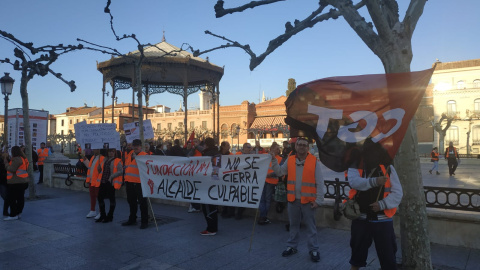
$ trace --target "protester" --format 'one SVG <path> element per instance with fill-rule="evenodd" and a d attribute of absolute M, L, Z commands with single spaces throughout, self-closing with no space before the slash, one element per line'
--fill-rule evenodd
<path fill-rule="evenodd" d="M 207 228 L 199 234 L 209 236 L 217 235 L 218 227 L 218 208 L 216 205 L 202 204 L 202 209 L 205 219 L 207 223 Z M 217 148 L 215 145 L 215 140 L 209 136 L 205 141 L 206 148 L 202 152 L 202 156 L 210 156 L 216 161 L 211 163 L 216 167 L 216 162 L 219 158 L 219 153 Z"/>
<path fill-rule="evenodd" d="M 272 169 L 278 176 L 287 175 L 288 179 L 287 188 L 288 212 L 290 226 L 286 249 L 281 255 L 285 257 L 297 253 L 297 249 L 299 237 L 300 221 L 303 219 L 307 232 L 309 253 L 312 261 L 317 262 L 320 260 L 319 248 L 315 218 L 315 209 L 323 202 L 324 196 L 323 188 L 324 182 L 319 161 L 313 155 L 308 152 L 308 140 L 304 138 L 298 138 L 295 144 L 296 154 L 289 156 L 282 166 L 279 165 L 276 156 L 277 150 L 271 152 L 272 164 Z"/>
<path fill-rule="evenodd" d="M 259 207 L 260 217 L 258 221 L 258 225 L 263 225 L 271 223 L 267 216 L 270 206 L 273 194 L 274 194 L 276 185 L 278 184 L 279 178 L 272 169 L 272 163 L 270 163 L 260 201 Z M 273 142 L 270 148 L 270 154 L 275 156 L 279 164 L 283 158 L 280 155 L 280 149 L 277 143 Z"/>
<path fill-rule="evenodd" d="M 449 146 L 445 151 L 445 160 L 446 158 L 448 162 L 449 174 L 450 176 L 455 175 L 455 172 L 457 167 L 460 160 L 457 149 L 453 146 L 453 142 L 449 142 Z"/>
<path fill-rule="evenodd" d="M 117 151 L 113 148 L 109 148 L 107 156 L 103 162 L 98 164 L 97 169 L 101 178 L 101 182 L 99 188 L 98 199 L 100 214 L 99 219 L 95 222 L 100 222 L 107 223 L 113 221 L 113 214 L 116 206 L 115 189 L 120 189 L 122 183 L 123 165 L 121 161 L 121 152 Z M 109 198 L 110 203 L 108 215 L 106 214 L 104 198 Z"/>
<path fill-rule="evenodd" d="M 433 162 L 433 166 L 429 171 L 430 174 L 432 174 L 432 171 L 436 171 L 436 175 L 440 175 L 439 170 L 438 172 L 438 168 L 439 156 L 438 149 L 439 148 L 435 147 L 432 149 L 431 156 L 431 162 Z"/>
<path fill-rule="evenodd" d="M 176 139 L 175 138 L 173 148 L 172 146 L 169 152 L 169 155 L 172 156 L 185 156 L 185 153 L 183 149 L 180 145 L 180 143 L 179 139 Z"/>
<path fill-rule="evenodd" d="M 41 146 L 40 149 L 37 149 L 38 158 L 38 162 L 37 162 L 40 173 L 39 180 L 37 184 L 42 184 L 43 182 L 43 176 L 44 162 L 46 158 L 52 154 L 52 153 L 50 150 L 50 148 L 46 148 L 44 142 L 43 142 L 39 145 Z"/>
<path fill-rule="evenodd" d="M 239 220 L 243 218 L 243 213 L 245 209 L 244 207 L 233 207 L 225 206 L 222 213 L 222 217 L 227 218 L 234 216 L 235 216 L 235 219 Z M 255 154 L 255 153 L 250 143 L 243 143 L 243 148 L 241 152 L 237 152 L 236 155 L 245 154 Z M 263 152 L 263 147 L 262 150 Z"/>
<path fill-rule="evenodd" d="M 11 160 L 7 153 L 3 153 L 3 159 L 7 173 L 7 196 L 8 204 L 10 207 L 10 215 L 3 220 L 7 221 L 14 220 L 18 220 L 21 216 L 24 206 L 24 197 L 25 191 L 28 187 L 28 172 L 27 172 L 29 163 L 26 156 L 21 150 L 19 146 L 13 146 L 11 150 L 12 155 Z"/>
<path fill-rule="evenodd" d="M 122 223 L 122 226 L 130 226 L 136 224 L 137 214 L 138 205 L 140 205 L 141 219 L 141 224 L 140 229 L 146 229 L 148 226 L 148 214 L 147 199 L 143 197 L 139 173 L 135 157 L 137 156 L 146 155 L 146 153 L 142 151 L 142 144 L 140 139 L 136 139 L 132 141 L 133 153 L 128 157 L 130 158 L 126 158 L 124 166 L 125 168 L 125 178 L 127 198 L 130 210 L 129 218 L 127 222 Z"/>
<path fill-rule="evenodd" d="M 199 140 L 194 138 L 192 142 L 188 141 L 187 144 L 186 153 L 185 155 L 189 157 L 192 156 L 202 156 L 201 150 L 202 152 L 203 148 L 204 147 L 200 147 L 199 144 Z M 188 210 L 188 213 L 193 213 L 200 212 L 201 210 L 201 204 L 197 203 L 191 203 Z"/>
<path fill-rule="evenodd" d="M 100 153 L 100 149 L 93 149 L 93 156 L 88 159 L 84 154 L 82 157 L 84 164 L 87 168 L 87 172 L 86 183 L 90 183 L 89 189 L 90 201 L 90 205 L 91 207 L 89 212 L 86 217 L 89 218 L 95 217 L 95 219 L 100 218 L 100 214 L 96 214 L 96 203 L 99 189 L 95 183 L 98 177 L 98 171 L 95 169 L 99 163 L 102 163 L 104 157 Z"/>
<path fill-rule="evenodd" d="M 349 262 L 354 270 L 365 267 L 367 263 L 368 250 L 371 245 L 373 239 L 382 270 L 383 269 L 397 269 L 396 262 L 396 255 L 397 247 L 392 218 L 396 211 L 396 207 L 400 204 L 403 194 L 402 188 L 397 174 L 393 166 L 388 164 L 392 162 L 388 154 L 380 144 L 367 140 L 364 144 L 360 157 L 357 161 L 352 163 L 348 170 L 349 182 L 352 188 L 349 193 L 349 199 L 356 199 L 360 207 L 360 217 L 352 221 L 351 228 L 351 238 L 350 242 L 351 250 L 351 258 Z"/>
<path fill-rule="evenodd" d="M 5 168 L 4 158 L 0 158 L 0 194 L 3 200 L 4 200 L 3 207 L 3 216 L 9 216 L 9 212 L 8 211 L 9 207 L 7 197 L 7 172 Z M 3 156 L 3 152 L 0 148 L 0 152 Z"/>

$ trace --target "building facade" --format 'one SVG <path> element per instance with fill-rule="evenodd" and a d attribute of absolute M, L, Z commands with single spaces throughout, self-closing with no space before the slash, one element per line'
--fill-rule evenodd
<path fill-rule="evenodd" d="M 480 59 L 444 63 L 440 62 L 435 63 L 435 70 L 432 76 L 431 83 L 433 94 L 434 121 L 437 123 L 443 114 L 453 119 L 451 125 L 448 129 L 443 143 L 446 145 L 451 141 L 458 150 L 460 154 L 480 154 Z M 434 145 L 441 149 L 439 139 L 439 134 L 434 131 Z M 442 121 L 442 128 L 446 127 L 446 121 Z"/>

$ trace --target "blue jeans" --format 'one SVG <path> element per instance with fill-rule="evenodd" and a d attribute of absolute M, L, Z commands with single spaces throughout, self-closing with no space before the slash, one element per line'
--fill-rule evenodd
<path fill-rule="evenodd" d="M 433 168 L 432 166 L 431 171 L 437 171 L 438 173 L 438 161 L 434 161 L 433 164 Z"/>
<path fill-rule="evenodd" d="M 266 181 L 263 189 L 261 198 L 259 206 L 260 217 L 267 217 L 268 212 L 270 207 L 271 200 L 274 193 L 275 188 L 275 184 L 266 183 Z"/>

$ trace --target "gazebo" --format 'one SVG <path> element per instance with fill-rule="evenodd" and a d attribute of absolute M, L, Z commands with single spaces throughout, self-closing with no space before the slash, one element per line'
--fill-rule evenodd
<path fill-rule="evenodd" d="M 134 104 L 134 96 L 139 87 L 136 82 L 138 77 L 141 82 L 141 93 L 137 93 L 138 99 L 139 117 L 140 125 L 143 126 L 142 99 L 142 93 L 145 97 L 146 105 L 148 107 L 150 95 L 166 92 L 182 96 L 185 113 L 184 121 L 185 141 L 188 135 L 187 124 L 187 97 L 192 94 L 198 91 L 206 91 L 210 92 L 212 96 L 213 112 L 213 133 L 218 135 L 219 125 L 219 84 L 224 72 L 224 68 L 213 64 L 206 60 L 199 57 L 195 57 L 190 53 L 170 44 L 165 41 L 165 37 L 163 37 L 162 42 L 143 48 L 143 54 L 138 50 L 129 53 L 97 64 L 97 69 L 103 74 L 103 83 L 102 122 L 104 122 L 104 109 L 105 85 L 110 82 L 112 89 L 112 123 L 114 116 L 114 108 L 116 91 L 124 89 L 132 88 L 132 107 Z M 215 109 L 217 112 L 217 122 L 215 125 Z M 143 140 L 143 131 L 141 135 Z"/>

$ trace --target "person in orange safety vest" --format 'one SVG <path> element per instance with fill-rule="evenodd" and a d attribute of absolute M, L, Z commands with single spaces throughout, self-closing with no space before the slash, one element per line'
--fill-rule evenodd
<path fill-rule="evenodd" d="M 267 216 L 269 210 L 272 197 L 275 191 L 275 188 L 279 181 L 278 176 L 273 172 L 272 168 L 272 163 L 270 162 L 268 171 L 261 197 L 259 206 L 259 210 L 260 216 L 258 222 L 259 225 L 265 225 L 271 223 Z M 280 149 L 279 145 L 275 142 L 273 142 L 270 148 L 270 152 L 274 152 L 276 158 L 279 165 L 282 159 L 280 155 Z"/>
<path fill-rule="evenodd" d="M 126 159 L 124 164 L 127 199 L 130 209 L 130 213 L 128 221 L 122 223 L 122 226 L 128 226 L 135 225 L 136 223 L 138 205 L 140 205 L 141 219 L 141 224 L 140 229 L 144 229 L 148 227 L 148 214 L 147 199 L 143 197 L 141 185 L 139 172 L 136 161 L 135 157 L 142 155 L 148 155 L 142 151 L 142 144 L 140 139 L 136 139 L 132 141 L 133 152 Z"/>
<path fill-rule="evenodd" d="M 4 218 L 5 221 L 15 220 L 19 219 L 24 207 L 24 197 L 25 191 L 28 187 L 28 174 L 27 170 L 29 165 L 29 163 L 25 155 L 19 146 L 13 146 L 11 150 L 12 157 L 10 158 L 7 153 L 3 153 L 3 159 L 7 173 L 7 192 L 6 201 L 10 208 L 10 212 L 9 216 Z"/>
<path fill-rule="evenodd" d="M 396 262 L 396 253 L 397 247 L 396 243 L 392 217 L 396 213 L 396 209 L 400 203 L 403 195 L 403 191 L 397 174 L 393 166 L 391 165 L 392 161 L 388 153 L 380 144 L 371 142 L 373 140 L 366 140 L 360 153 L 356 160 L 351 162 L 348 171 L 349 184 L 352 188 L 349 193 L 349 199 L 355 199 L 358 203 L 360 207 L 360 217 L 352 221 L 351 228 L 351 237 L 350 244 L 352 253 L 350 259 L 351 269 L 358 269 L 365 266 L 369 248 L 374 241 L 380 263 L 382 269 L 397 269 Z"/>
<path fill-rule="evenodd" d="M 302 218 L 305 225 L 308 236 L 308 247 L 310 255 L 312 261 L 317 262 L 320 260 L 319 248 L 315 218 L 315 211 L 323 201 L 324 197 L 324 181 L 321 170 L 320 164 L 316 157 L 309 153 L 309 141 L 305 138 L 297 138 L 295 145 L 296 155 L 290 155 L 284 163 L 280 166 L 276 157 L 276 151 L 271 151 L 272 161 L 272 169 L 277 176 L 287 175 L 287 189 L 288 213 L 290 224 L 289 237 L 287 241 L 287 248 L 283 251 L 282 256 L 286 257 L 297 253 L 300 225 Z"/>
<path fill-rule="evenodd" d="M 98 164 L 97 169 L 99 173 L 100 183 L 99 191 L 98 196 L 98 200 L 100 212 L 100 218 L 95 222 L 100 222 L 107 223 L 113 221 L 113 215 L 116 204 L 115 193 L 115 189 L 119 189 L 122 185 L 122 181 L 123 165 L 121 161 L 121 152 L 113 148 L 109 148 L 107 153 L 107 157 L 102 162 Z M 105 205 L 105 198 L 109 198 L 110 204 L 108 215 L 106 214 Z"/>
<path fill-rule="evenodd" d="M 40 145 L 40 149 L 37 149 L 38 158 L 38 162 L 37 163 L 40 174 L 39 180 L 37 184 L 42 184 L 43 182 L 43 174 L 44 162 L 46 158 L 52 154 L 50 150 L 51 149 L 44 147 L 46 146 L 44 142 L 43 141 Z"/>

